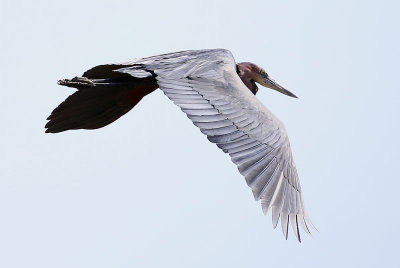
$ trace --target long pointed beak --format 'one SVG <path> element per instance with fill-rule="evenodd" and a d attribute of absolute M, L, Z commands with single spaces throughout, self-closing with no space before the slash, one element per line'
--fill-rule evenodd
<path fill-rule="evenodd" d="M 281 93 L 291 97 L 298 98 L 298 97 L 282 86 L 280 85 L 267 75 L 264 75 L 260 74 L 260 81 L 255 81 L 257 82 L 263 86 L 264 86 L 277 91 Z"/>

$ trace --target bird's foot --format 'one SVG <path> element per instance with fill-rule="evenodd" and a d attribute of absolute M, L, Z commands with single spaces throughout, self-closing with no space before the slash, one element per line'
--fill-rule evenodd
<path fill-rule="evenodd" d="M 57 84 L 64 86 L 76 88 L 86 88 L 93 87 L 94 85 L 94 83 L 89 79 L 85 77 L 75 77 L 72 79 L 66 79 L 58 80 Z"/>

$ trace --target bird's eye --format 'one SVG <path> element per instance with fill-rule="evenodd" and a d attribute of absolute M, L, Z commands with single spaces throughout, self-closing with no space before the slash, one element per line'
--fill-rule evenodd
<path fill-rule="evenodd" d="M 261 68 L 260 74 L 264 76 L 268 76 L 268 75 L 263 68 L 262 70 Z"/>

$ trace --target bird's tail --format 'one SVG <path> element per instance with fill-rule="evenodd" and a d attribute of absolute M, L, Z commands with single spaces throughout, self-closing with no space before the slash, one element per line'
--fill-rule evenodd
<path fill-rule="evenodd" d="M 84 73 L 82 77 L 76 77 L 72 79 L 67 79 L 59 80 L 57 84 L 78 89 L 75 93 L 71 95 L 56 108 L 52 112 L 45 127 L 47 133 L 56 133 L 68 130 L 77 129 L 95 129 L 103 127 L 113 122 L 133 108 L 144 96 L 155 90 L 158 86 L 154 77 L 140 78 L 135 78 L 122 73 L 112 71 L 122 66 L 114 65 L 100 65 Z"/>

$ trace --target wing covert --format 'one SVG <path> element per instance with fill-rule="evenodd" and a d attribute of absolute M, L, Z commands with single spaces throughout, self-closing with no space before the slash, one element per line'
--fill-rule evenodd
<path fill-rule="evenodd" d="M 214 50 L 186 51 L 140 59 L 129 62 L 130 66 L 117 70 L 134 76 L 138 73 L 154 73 L 160 88 L 168 98 L 172 100 L 207 137 L 209 141 L 216 144 L 221 150 L 230 155 L 231 159 L 237 166 L 239 171 L 245 178 L 248 185 L 252 190 L 256 200 L 261 200 L 262 208 L 265 215 L 271 208 L 273 226 L 276 227 L 280 218 L 284 235 L 287 239 L 289 222 L 291 222 L 295 234 L 300 242 L 299 223 L 308 234 L 308 225 L 312 225 L 304 208 L 298 176 L 293 160 L 286 131 L 282 123 L 270 112 L 258 100 L 242 82 L 236 72 L 236 65 L 232 55 L 228 50 L 216 49 Z"/>

